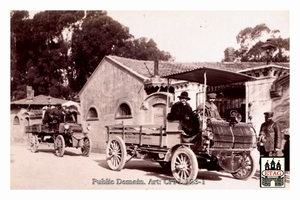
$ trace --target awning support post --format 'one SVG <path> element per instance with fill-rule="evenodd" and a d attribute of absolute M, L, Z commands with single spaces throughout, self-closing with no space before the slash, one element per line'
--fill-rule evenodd
<path fill-rule="evenodd" d="M 204 108 L 203 112 L 202 125 L 202 131 L 204 131 L 205 127 L 205 111 L 206 97 L 206 86 L 207 82 L 206 77 L 206 70 L 204 73 L 204 83 L 203 96 L 204 94 L 203 99 L 203 110 Z"/>

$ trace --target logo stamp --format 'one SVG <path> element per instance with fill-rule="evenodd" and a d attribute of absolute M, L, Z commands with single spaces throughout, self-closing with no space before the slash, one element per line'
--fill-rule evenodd
<path fill-rule="evenodd" d="M 261 163 L 260 168 L 260 187 L 263 188 L 285 188 L 285 158 L 283 157 L 261 157 L 260 159 Z"/>

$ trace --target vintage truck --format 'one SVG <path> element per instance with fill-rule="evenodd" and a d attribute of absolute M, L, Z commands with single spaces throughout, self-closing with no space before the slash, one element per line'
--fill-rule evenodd
<path fill-rule="evenodd" d="M 217 120 L 212 118 L 205 111 L 197 113 L 200 124 L 200 129 L 199 133 L 193 136 L 186 136 L 183 131 L 180 121 L 166 121 L 166 126 L 148 125 L 106 125 L 108 138 L 107 136 L 106 161 L 111 170 L 121 170 L 127 162 L 134 158 L 150 159 L 158 163 L 164 168 L 171 170 L 173 176 L 179 184 L 189 184 L 196 180 L 199 169 L 216 170 L 223 170 L 232 174 L 235 179 L 246 180 L 252 177 L 256 171 L 259 158 L 259 154 L 257 150 L 257 136 L 251 123 L 241 122 L 241 117 L 237 111 L 232 111 L 229 118 L 225 120 Z M 185 80 L 203 84 L 204 88 L 204 100 L 206 95 L 206 85 L 222 85 L 250 81 L 255 79 L 245 75 L 223 70 L 202 67 L 197 69 L 169 74 L 164 76 L 167 80 L 174 79 Z"/>
<path fill-rule="evenodd" d="M 85 131 L 82 125 L 77 123 L 77 110 L 71 109 L 68 114 L 63 116 L 63 120 L 59 122 L 55 121 L 48 123 L 39 123 L 31 125 L 25 127 L 25 132 L 29 134 L 31 151 L 34 153 L 38 151 L 39 145 L 43 143 L 50 143 L 54 144 L 54 152 L 56 156 L 60 157 L 64 156 L 65 148 L 68 147 L 80 148 L 83 156 L 89 156 L 92 147 L 91 141 L 88 135 L 88 131 L 91 127 L 88 126 Z"/>

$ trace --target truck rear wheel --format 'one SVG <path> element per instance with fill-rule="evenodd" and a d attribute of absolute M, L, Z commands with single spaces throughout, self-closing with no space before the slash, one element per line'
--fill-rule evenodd
<path fill-rule="evenodd" d="M 251 178 L 255 173 L 258 165 L 258 158 L 256 158 L 256 154 L 255 151 L 251 151 L 249 154 L 243 154 L 245 155 L 241 156 L 242 160 L 242 167 L 236 172 L 232 173 L 232 176 L 237 179 L 242 180 L 247 180 Z"/>
<path fill-rule="evenodd" d="M 125 143 L 119 136 L 112 136 L 107 145 L 106 152 L 106 160 L 108 165 L 112 170 L 119 171 L 125 166 L 127 154 Z"/>
<path fill-rule="evenodd" d="M 33 134 L 30 134 L 30 149 L 32 153 L 36 153 L 38 148 L 38 144 L 39 144 L 37 135 Z"/>

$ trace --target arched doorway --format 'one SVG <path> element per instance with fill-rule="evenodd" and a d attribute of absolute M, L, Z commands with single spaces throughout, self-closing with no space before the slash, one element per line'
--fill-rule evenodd
<path fill-rule="evenodd" d="M 166 104 L 159 103 L 161 104 L 154 104 L 153 106 L 153 110 L 154 124 L 157 125 L 165 125 L 166 123 L 166 119 L 165 121 L 166 115 Z"/>
<path fill-rule="evenodd" d="M 149 123 L 157 125 L 166 125 L 167 107 L 167 99 L 173 97 L 172 94 L 165 92 L 155 92 L 157 93 L 153 93 L 147 97 L 144 101 L 144 106 L 145 104 L 144 110 L 146 111 L 145 114 L 146 115 L 145 117 L 147 124 L 149 121 Z"/>

